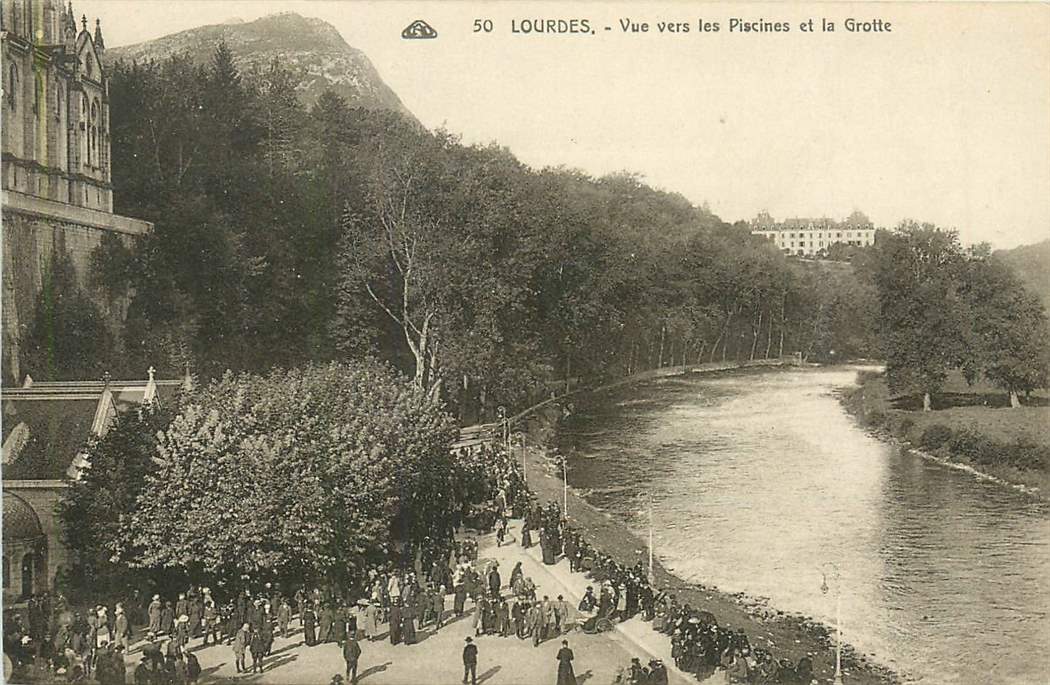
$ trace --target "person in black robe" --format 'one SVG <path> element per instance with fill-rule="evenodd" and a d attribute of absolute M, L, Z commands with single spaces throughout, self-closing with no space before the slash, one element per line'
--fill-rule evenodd
<path fill-rule="evenodd" d="M 416 606 L 413 602 L 405 603 L 402 614 L 403 640 L 406 645 L 416 643 L 416 627 L 415 622 L 417 614 Z"/>
<path fill-rule="evenodd" d="M 577 681 L 574 672 L 572 662 L 574 655 L 572 651 L 568 646 L 568 642 L 563 639 L 561 648 L 557 654 L 556 658 L 559 663 L 558 670 L 557 685 L 576 685 Z"/>
<path fill-rule="evenodd" d="M 160 627 L 160 632 L 170 636 L 174 634 L 175 616 L 174 609 L 171 602 L 167 600 L 161 612 Z"/>
<path fill-rule="evenodd" d="M 402 610 L 399 604 L 393 603 L 389 609 L 389 637 L 392 645 L 397 645 L 401 640 L 402 629 L 401 625 L 402 621 Z"/>
<path fill-rule="evenodd" d="M 326 604 L 322 607 L 319 617 L 319 624 L 318 641 L 321 643 L 326 643 L 331 641 L 333 619 L 334 617 L 331 607 Z"/>
<path fill-rule="evenodd" d="M 489 592 L 493 598 L 499 597 L 502 583 L 500 574 L 498 570 L 498 564 L 494 564 L 492 568 L 489 570 L 487 579 Z"/>
<path fill-rule="evenodd" d="M 307 604 L 304 608 L 301 616 L 304 632 L 305 642 L 307 646 L 313 646 L 317 643 L 316 628 L 316 616 L 314 609 Z"/>
<path fill-rule="evenodd" d="M 274 639 L 273 634 L 273 629 L 272 614 L 267 610 L 263 615 L 263 619 L 260 625 L 260 632 L 264 647 L 264 654 L 268 656 L 271 652 Z"/>
<path fill-rule="evenodd" d="M 346 641 L 346 628 L 347 612 L 345 607 L 338 607 L 333 613 L 333 620 L 331 636 L 331 641 L 341 644 Z"/>

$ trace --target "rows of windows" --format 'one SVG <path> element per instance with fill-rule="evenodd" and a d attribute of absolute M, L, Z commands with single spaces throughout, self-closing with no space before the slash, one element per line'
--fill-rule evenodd
<path fill-rule="evenodd" d="M 86 120 L 87 140 L 87 163 L 91 166 L 101 166 L 100 151 L 101 136 L 105 134 L 105 117 L 98 97 L 89 100 L 86 94 L 82 94 L 80 104 L 81 118 Z M 10 63 L 7 74 L 6 102 L 9 109 L 13 112 L 17 111 L 20 74 L 17 65 Z M 33 112 L 39 117 L 43 116 L 46 108 L 42 107 L 46 99 L 46 84 L 43 75 L 38 72 L 34 80 L 34 89 Z M 64 91 L 60 81 L 55 88 L 55 97 L 54 118 L 60 121 L 64 103 Z"/>

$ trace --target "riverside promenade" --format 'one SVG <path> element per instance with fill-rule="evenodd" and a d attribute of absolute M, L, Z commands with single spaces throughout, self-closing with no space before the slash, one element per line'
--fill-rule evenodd
<path fill-rule="evenodd" d="M 575 653 L 574 665 L 578 684 L 608 685 L 614 682 L 618 668 L 627 666 L 633 656 L 645 663 L 659 657 L 667 665 L 671 685 L 697 683 L 695 678 L 677 670 L 670 656 L 670 640 L 652 631 L 650 624 L 635 618 L 606 633 L 589 635 L 577 630 L 534 647 L 531 640 L 488 635 L 474 638 L 479 649 L 478 682 L 488 685 L 540 685 L 557 683 L 556 654 L 565 638 Z M 461 656 L 465 638 L 474 635 L 472 605 L 468 600 L 466 616 L 451 620 L 436 633 L 429 626 L 418 632 L 418 642 L 413 645 L 391 645 L 389 639 L 359 642 L 362 649 L 357 680 L 368 685 L 454 685 L 462 682 L 463 670 Z M 344 674 L 345 668 L 340 647 L 335 642 L 306 648 L 299 622 L 294 620 L 295 631 L 287 638 L 275 637 L 272 655 L 264 661 L 266 669 L 262 674 L 236 674 L 233 651 L 229 645 L 199 647 L 201 640 L 193 640 L 190 650 L 198 657 L 203 670 L 200 683 L 242 682 L 281 685 L 327 685 L 335 674 Z M 562 595 L 575 606 L 589 583 L 584 575 L 570 572 L 565 559 L 550 567 L 542 563 L 538 546 L 525 550 L 519 544 L 521 521 L 512 519 L 507 542 L 497 548 L 494 534 L 478 535 L 479 561 L 498 560 L 506 594 L 511 569 L 520 560 L 524 574 L 536 583 L 538 597 Z M 135 646 L 127 661 L 129 680 L 141 654 Z M 446 597 L 447 615 L 451 613 L 451 596 Z"/>

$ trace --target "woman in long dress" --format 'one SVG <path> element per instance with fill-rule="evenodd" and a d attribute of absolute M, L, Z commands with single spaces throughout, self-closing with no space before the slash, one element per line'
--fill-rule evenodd
<path fill-rule="evenodd" d="M 307 646 L 313 646 L 317 643 L 316 628 L 316 615 L 314 609 L 307 604 L 304 609 L 301 618 L 303 626 L 305 642 Z"/>
<path fill-rule="evenodd" d="M 378 602 L 372 602 L 365 606 L 362 623 L 363 631 L 368 640 L 371 641 L 379 637 L 378 616 L 379 618 L 379 606 Z"/>
<path fill-rule="evenodd" d="M 515 594 L 519 594 L 520 587 L 523 577 L 522 562 L 518 561 L 515 565 L 511 573 L 510 580 L 510 586 L 515 593 Z"/>
<path fill-rule="evenodd" d="M 563 640 L 561 648 L 556 657 L 559 663 L 558 670 L 557 685 L 576 685 L 576 680 L 572 663 L 574 656 L 572 651 L 568 646 L 567 640 Z"/>

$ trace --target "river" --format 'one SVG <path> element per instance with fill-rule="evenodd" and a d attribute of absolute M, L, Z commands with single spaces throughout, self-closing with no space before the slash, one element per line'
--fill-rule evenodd
<path fill-rule="evenodd" d="M 623 518 L 644 540 L 648 530 L 647 496 L 653 494 L 655 550 L 661 561 L 683 579 L 768 599 L 772 607 L 835 623 L 835 594 L 840 590 L 842 629 L 845 640 L 915 683 L 1050 683 L 1050 507 L 1006 486 L 908 454 L 867 434 L 838 402 L 837 393 L 856 384 L 857 368 L 833 367 L 672 378 L 619 389 L 581 403 L 561 434 L 562 447 L 570 456 L 569 483 L 595 505 Z"/>

